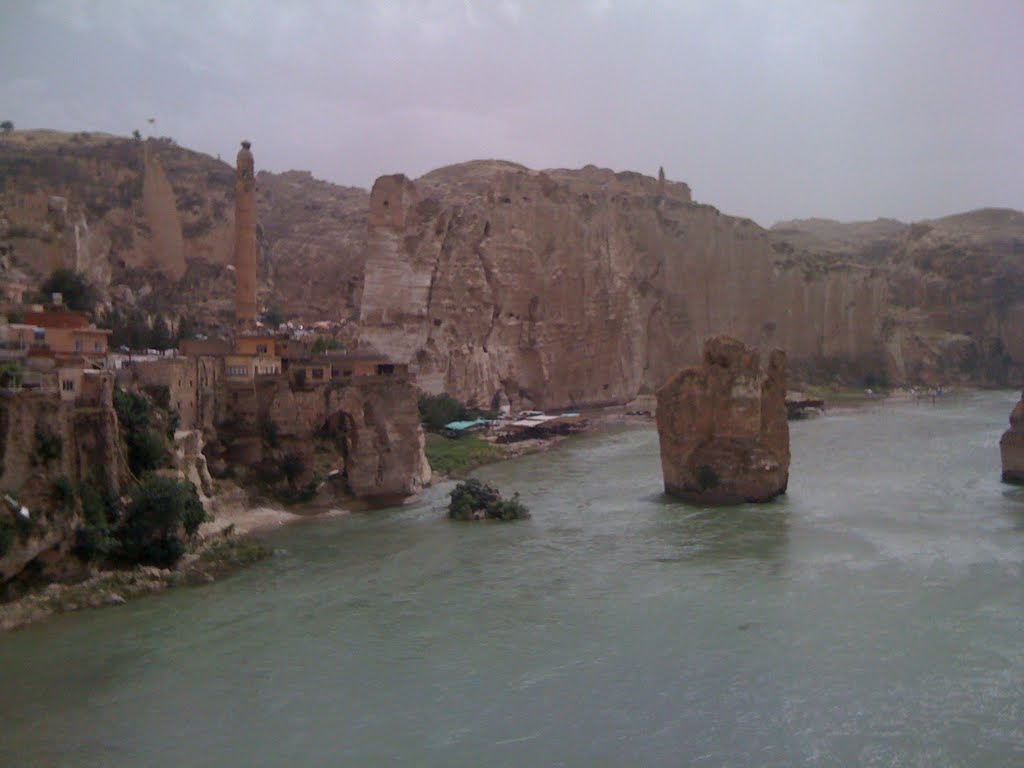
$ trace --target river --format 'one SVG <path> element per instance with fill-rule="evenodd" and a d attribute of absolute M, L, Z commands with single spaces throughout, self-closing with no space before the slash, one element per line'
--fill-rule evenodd
<path fill-rule="evenodd" d="M 628 427 L 571 439 L 557 450 L 486 467 L 476 474 L 508 493 L 518 489 L 533 512 L 532 520 L 508 524 L 454 524 L 443 517 L 448 482 L 407 507 L 288 527 L 270 536 L 277 556 L 216 584 L 144 598 L 116 608 L 66 615 L 0 638 L 0 766 L 587 766 L 1024 766 L 1024 492 L 999 483 L 998 439 L 1018 395 L 1001 391 L 950 397 L 936 404 L 886 403 L 793 424 L 790 493 L 768 506 L 698 509 L 662 497 L 656 432 Z"/>

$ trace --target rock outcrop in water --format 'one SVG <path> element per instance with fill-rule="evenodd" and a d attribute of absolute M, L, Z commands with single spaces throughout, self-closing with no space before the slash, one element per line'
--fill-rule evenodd
<path fill-rule="evenodd" d="M 666 493 L 696 502 L 720 504 L 767 501 L 786 491 L 790 459 L 789 436 L 785 398 L 786 388 L 785 355 L 780 349 L 771 352 L 766 370 L 762 371 L 757 351 L 730 337 L 720 335 L 705 342 L 703 366 L 684 369 L 671 378 L 658 392 L 657 420 Z"/>
<path fill-rule="evenodd" d="M 1013 409 L 1009 418 L 1010 427 L 1003 434 L 1000 441 L 1000 446 L 1002 469 L 1002 482 L 1024 485 L 1024 396 Z"/>

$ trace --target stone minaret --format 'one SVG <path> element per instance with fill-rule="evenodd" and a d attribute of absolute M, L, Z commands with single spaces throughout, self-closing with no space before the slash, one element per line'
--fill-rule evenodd
<path fill-rule="evenodd" d="M 664 197 L 666 179 L 663 167 L 659 167 L 658 178 L 658 197 Z"/>
<path fill-rule="evenodd" d="M 242 141 L 242 149 L 238 152 L 237 159 L 235 202 L 235 230 L 234 263 L 236 274 L 236 316 L 238 330 L 255 329 L 257 311 L 256 300 L 257 254 L 254 161 L 249 141 Z"/>

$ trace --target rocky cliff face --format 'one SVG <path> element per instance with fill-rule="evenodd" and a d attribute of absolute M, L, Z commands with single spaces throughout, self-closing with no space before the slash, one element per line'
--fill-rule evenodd
<path fill-rule="evenodd" d="M 788 222 L 776 226 L 770 234 L 775 248 L 812 247 L 816 255 L 800 252 L 801 261 L 838 261 L 883 275 L 887 284 L 887 300 L 880 328 L 886 375 L 892 382 L 934 384 L 964 382 L 1003 386 L 1019 381 L 1024 372 L 1024 247 L 1024 212 L 1003 209 L 984 209 L 909 225 L 891 220 L 847 224 L 818 220 Z"/>
<path fill-rule="evenodd" d="M 292 171 L 280 174 L 262 172 L 257 175 L 259 218 L 265 250 L 261 299 L 264 306 L 276 308 L 286 316 L 314 319 L 355 320 L 358 316 L 358 300 L 362 290 L 367 215 L 369 196 L 364 189 L 340 186 L 316 179 L 308 172 Z"/>
<path fill-rule="evenodd" d="M 445 390 L 482 406 L 503 391 L 515 406 L 558 407 L 623 401 L 663 383 L 679 365 L 699 360 L 701 342 L 710 335 L 726 331 L 758 347 L 783 346 L 797 364 L 812 368 L 832 359 L 863 370 L 883 366 L 882 324 L 887 304 L 887 284 L 881 272 L 850 263 L 814 264 L 773 246 L 764 230 L 748 220 L 729 217 L 708 206 L 693 203 L 686 185 L 669 183 L 663 188 L 652 178 L 598 169 L 538 172 L 507 163 L 481 162 L 436 171 L 413 183 L 402 177 L 383 177 L 372 190 L 361 322 L 362 342 L 415 365 L 420 385 L 432 391 Z"/>
<path fill-rule="evenodd" d="M 260 305 L 308 320 L 358 321 L 363 343 L 412 363 L 422 386 L 485 405 L 501 391 L 519 408 L 620 402 L 661 385 L 679 365 L 697 362 L 704 338 L 727 332 L 760 349 L 785 348 L 793 375 L 814 380 L 873 384 L 965 382 L 1006 385 L 1024 374 L 1024 213 L 986 210 L 910 225 L 890 220 L 849 224 L 817 220 L 785 222 L 770 230 L 693 202 L 686 184 L 596 168 L 538 171 L 500 161 L 478 161 L 440 169 L 415 180 L 384 176 L 371 194 L 318 181 L 307 173 L 259 174 L 257 186 L 261 244 Z M 156 140 L 141 142 L 101 135 L 16 132 L 0 139 L 0 271 L 24 271 L 36 284 L 57 265 L 73 266 L 88 273 L 112 301 L 171 316 L 190 313 L 203 325 L 229 327 L 233 322 L 231 256 L 233 170 L 227 163 Z"/>
<path fill-rule="evenodd" d="M 338 450 L 338 464 L 331 466 L 340 473 L 341 489 L 355 497 L 376 503 L 393 502 L 417 493 L 430 482 L 430 469 L 424 454 L 424 436 L 420 425 L 415 388 L 405 381 L 382 382 L 377 381 L 305 390 L 280 386 L 264 394 L 260 410 L 263 423 L 274 423 L 283 452 L 291 450 L 312 453 L 315 439 L 329 441 Z M 305 464 L 313 465 L 311 456 Z"/>
<path fill-rule="evenodd" d="M 789 435 L 785 401 L 786 385 L 785 354 L 778 349 L 771 352 L 766 370 L 761 371 L 758 353 L 735 339 L 723 336 L 710 339 L 705 345 L 703 365 L 677 372 L 658 392 L 657 421 L 665 489 L 669 494 L 700 503 L 725 504 L 767 501 L 786 491 L 790 460 Z"/>
<path fill-rule="evenodd" d="M 16 532 L 0 556 L 0 584 L 22 571 L 29 562 L 38 560 L 51 566 L 63 559 L 71 545 L 74 531 L 82 522 L 72 494 L 85 482 L 98 489 L 108 488 L 116 494 L 126 486 L 129 475 L 115 410 L 108 404 L 79 407 L 72 403 L 61 402 L 57 397 L 28 392 L 0 394 L 0 489 L 28 510 L 28 517 L 20 519 L 7 501 L 0 500 L 0 526 Z M 71 489 L 71 499 L 61 496 Z"/>
<path fill-rule="evenodd" d="M 889 220 L 848 226 L 832 222 L 790 222 L 773 232 L 692 202 L 687 186 L 589 167 L 578 171 L 538 171 L 490 160 L 440 169 L 414 182 L 402 177 L 382 177 L 371 194 L 364 290 L 360 310 L 362 341 L 415 366 L 420 384 L 431 391 L 445 390 L 483 407 L 504 392 L 516 407 L 565 407 L 623 401 L 662 384 L 679 365 L 697 362 L 704 338 L 726 332 L 763 351 L 775 346 L 786 349 L 792 373 L 801 378 L 866 384 L 970 382 L 1004 384 L 1024 372 L 1019 320 L 1024 312 L 1024 267 L 1015 257 L 1024 251 L 1024 213 L 988 210 L 910 226 Z"/>

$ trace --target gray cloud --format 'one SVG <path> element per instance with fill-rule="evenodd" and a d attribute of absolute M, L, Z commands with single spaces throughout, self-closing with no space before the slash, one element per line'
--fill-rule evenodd
<path fill-rule="evenodd" d="M 261 168 L 306 168 L 335 182 L 368 186 L 379 174 L 402 171 L 414 176 L 444 164 L 482 157 L 501 157 L 536 167 L 575 167 L 588 163 L 654 174 L 662 164 L 670 177 L 691 183 L 697 199 L 768 224 L 779 218 L 819 215 L 845 219 L 891 216 L 914 220 L 987 205 L 1024 207 L 1024 90 L 1019 83 L 1024 51 L 1016 38 L 1024 25 L 1024 6 L 1015 0 L 902 2 L 662 0 L 302 0 L 286 1 L 0 0 L 0 105 L 17 126 L 107 131 L 124 135 L 156 118 L 155 132 L 206 152 L 232 157 L 240 137 L 251 138 Z"/>

